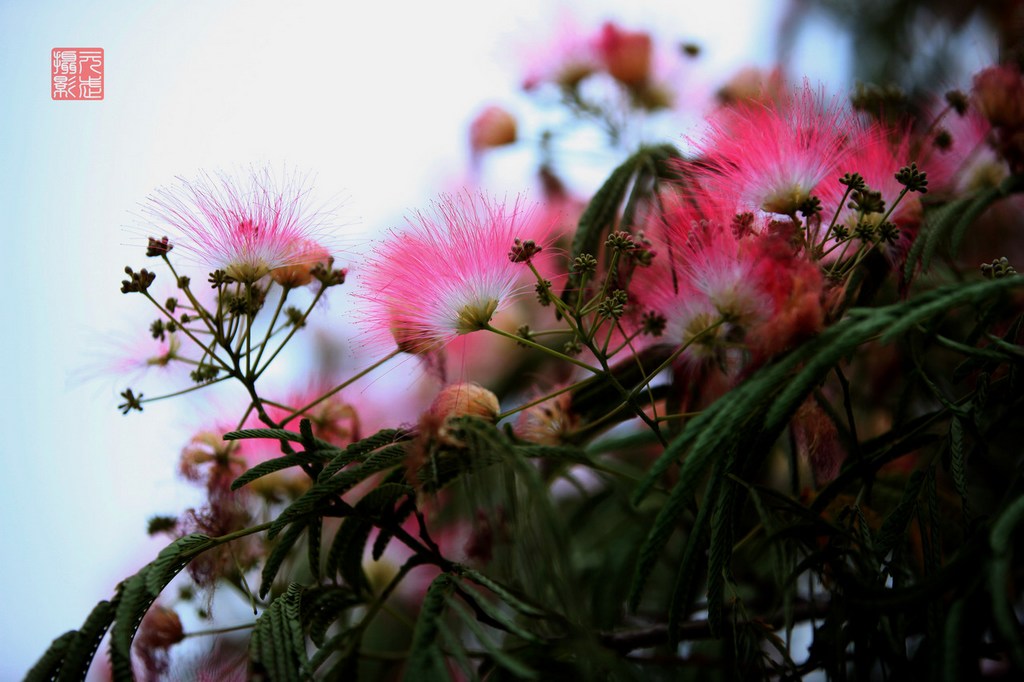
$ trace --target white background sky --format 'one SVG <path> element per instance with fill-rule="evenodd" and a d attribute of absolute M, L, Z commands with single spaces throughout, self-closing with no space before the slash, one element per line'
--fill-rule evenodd
<path fill-rule="evenodd" d="M 78 626 L 98 600 L 110 597 L 117 582 L 154 557 L 163 543 L 145 538 L 145 520 L 154 513 L 176 513 L 197 500 L 174 476 L 178 451 L 205 418 L 185 403 L 158 403 L 124 418 L 115 409 L 124 381 L 103 378 L 85 383 L 77 379 L 96 366 L 97 347 L 117 348 L 102 335 L 152 317 L 141 299 L 118 293 L 123 265 L 146 266 L 126 227 L 146 194 L 177 176 L 271 162 L 315 174 L 317 195 L 327 202 L 348 198 L 338 216 L 366 232 L 393 225 L 439 191 L 452 189 L 467 172 L 466 124 L 483 103 L 507 102 L 515 109 L 524 45 L 547 33 L 563 7 L 541 1 L 385 3 L 182 0 L 72 2 L 0 0 L 0 258 L 6 275 L 0 336 L 0 457 L 2 461 L 0 585 L 4 590 L 0 644 L 0 680 L 19 679 L 56 636 Z M 686 39 L 704 46 L 704 56 L 688 68 L 686 88 L 705 94 L 727 74 L 749 63 L 769 65 L 777 17 L 755 0 L 592 3 L 569 11 L 585 29 L 611 18 L 630 28 L 655 29 L 662 45 Z M 106 99 L 101 102 L 53 102 L 49 93 L 49 60 L 52 47 L 103 47 L 106 52 Z M 832 61 L 838 51 L 824 32 L 801 43 L 814 79 L 834 79 L 843 69 Z M 497 163 L 524 166 L 514 153 Z"/>

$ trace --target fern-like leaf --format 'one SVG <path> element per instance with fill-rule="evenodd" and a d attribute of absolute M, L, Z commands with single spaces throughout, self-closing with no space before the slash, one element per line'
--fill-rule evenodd
<path fill-rule="evenodd" d="M 250 640 L 250 659 L 255 673 L 275 682 L 300 682 L 303 670 L 307 664 L 304 639 L 299 618 L 301 600 L 303 587 L 293 582 L 284 594 L 274 600 L 257 621 Z"/>

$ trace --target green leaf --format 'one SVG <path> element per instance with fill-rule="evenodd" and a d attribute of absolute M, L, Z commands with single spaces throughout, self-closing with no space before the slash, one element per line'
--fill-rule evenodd
<path fill-rule="evenodd" d="M 639 485 L 634 495 L 634 502 L 639 503 L 673 463 L 683 458 L 677 483 L 657 517 L 640 552 L 629 599 L 632 608 L 636 608 L 647 580 L 665 545 L 675 529 L 678 518 L 692 501 L 693 494 L 708 464 L 716 457 L 725 457 L 743 447 L 750 466 L 767 452 L 794 412 L 837 362 L 861 344 L 881 333 L 884 341 L 933 316 L 941 314 L 958 305 L 974 305 L 1024 282 L 1024 277 L 1008 277 L 998 280 L 952 285 L 934 290 L 907 301 L 880 308 L 851 310 L 846 318 L 772 365 L 763 368 L 687 423 L 683 430 L 668 446 Z"/>
<path fill-rule="evenodd" d="M 977 218 L 989 207 L 999 199 L 1020 191 L 1024 186 L 1024 176 L 1011 176 L 995 187 L 990 187 L 926 211 L 924 224 L 921 232 L 910 248 L 904 268 L 904 275 L 909 281 L 919 260 L 924 270 L 928 268 L 934 255 L 943 244 L 948 245 L 948 254 L 956 254 L 967 231 Z"/>
<path fill-rule="evenodd" d="M 406 454 L 404 444 L 398 443 L 377 450 L 363 461 L 328 478 L 322 477 L 280 514 L 272 524 L 268 532 L 269 537 L 273 538 L 287 525 L 317 512 L 321 505 L 337 504 L 339 496 L 358 483 L 372 475 L 398 465 L 404 461 Z"/>
<path fill-rule="evenodd" d="M 353 515 L 346 518 L 337 532 L 326 560 L 325 577 L 332 578 L 340 573 L 345 583 L 358 593 L 365 593 L 368 588 L 368 582 L 363 569 L 363 558 L 366 544 L 373 526 L 370 521 L 362 517 Z"/>
<path fill-rule="evenodd" d="M 950 425 L 950 448 L 951 452 L 950 471 L 956 491 L 961 498 L 962 514 L 965 527 L 968 525 L 970 517 L 970 509 L 968 497 L 967 478 L 967 449 L 964 442 L 964 426 L 960 417 L 954 415 Z"/>
<path fill-rule="evenodd" d="M 268 557 L 261 573 L 261 583 L 259 591 L 260 598 L 264 598 L 270 591 L 274 581 L 281 566 L 289 554 L 292 548 L 307 528 L 306 523 L 296 522 L 282 535 Z"/>
<path fill-rule="evenodd" d="M 486 588 L 495 594 L 505 603 L 526 616 L 543 617 L 546 612 L 542 609 L 529 603 L 526 598 L 516 595 L 508 588 L 476 570 L 468 567 L 461 567 L 460 571 L 463 576 Z"/>
<path fill-rule="evenodd" d="M 377 433 L 354 443 L 341 450 L 327 465 L 318 477 L 318 482 L 325 482 L 346 466 L 352 462 L 363 459 L 370 453 L 386 446 L 406 441 L 411 437 L 408 432 L 400 429 L 383 429 Z"/>
<path fill-rule="evenodd" d="M 314 579 L 319 580 L 320 576 L 322 529 L 322 517 L 314 517 L 308 522 L 307 529 L 307 555 L 310 571 Z"/>
<path fill-rule="evenodd" d="M 331 625 L 347 610 L 355 606 L 363 604 L 364 600 L 357 595 L 355 591 L 347 586 L 331 585 L 322 585 L 307 589 L 302 593 L 301 612 L 301 622 L 309 628 L 310 638 L 317 647 L 324 647 L 327 632 Z"/>
<path fill-rule="evenodd" d="M 71 630 L 56 638 L 40 658 L 27 673 L 24 682 L 50 682 L 55 679 L 63 666 L 66 654 L 71 645 L 79 636 L 79 631 Z"/>
<path fill-rule="evenodd" d="M 475 666 L 469 659 L 465 646 L 461 639 L 454 634 L 441 620 L 437 620 L 437 627 L 444 644 L 446 651 L 454 658 L 465 675 L 465 679 L 472 681 L 480 679 Z"/>
<path fill-rule="evenodd" d="M 336 654 L 342 654 L 342 659 L 329 672 L 318 679 L 333 680 L 356 680 L 355 672 L 360 642 L 358 629 L 347 629 L 326 640 L 303 666 L 303 674 L 308 678 L 313 679 L 316 671 L 329 659 Z"/>
<path fill-rule="evenodd" d="M 441 574 L 434 579 L 426 592 L 414 630 L 407 669 L 412 675 L 407 674 L 407 679 L 447 679 L 440 648 L 436 644 L 439 631 L 439 624 L 447 604 L 447 598 L 454 589 L 454 582 L 449 574 Z"/>
<path fill-rule="evenodd" d="M 993 553 L 989 570 L 989 586 L 993 615 L 997 631 L 1010 647 L 1010 653 L 1015 665 L 1020 669 L 1024 669 L 1024 646 L 1019 633 L 1020 626 L 1014 614 L 1014 600 L 1009 597 L 1011 578 L 1011 560 L 1013 552 L 1013 535 L 1024 516 L 1024 496 L 1020 496 L 1012 502 L 1000 516 L 990 531 L 990 544 Z"/>
<path fill-rule="evenodd" d="M 154 597 L 194 558 L 217 544 L 214 540 L 203 534 L 193 533 L 179 538 L 160 552 L 157 557 L 150 565 L 150 569 L 146 575 L 146 588 Z"/>
<path fill-rule="evenodd" d="M 514 448 L 520 456 L 528 458 L 534 458 L 560 460 L 583 463 L 590 462 L 583 449 L 576 446 L 568 445 L 557 446 L 543 445 L 518 445 Z"/>
<path fill-rule="evenodd" d="M 299 682 L 302 678 L 301 672 L 307 662 L 304 639 L 299 618 L 302 593 L 304 588 L 296 583 L 291 583 L 285 593 L 273 601 L 257 621 L 250 640 L 250 659 L 255 673 L 264 675 L 266 679 L 276 682 Z"/>
<path fill-rule="evenodd" d="M 716 510 L 712 520 L 710 546 L 708 558 L 708 623 L 711 634 L 716 637 L 721 637 L 724 614 L 726 575 L 731 561 L 733 541 L 733 508 L 735 497 L 735 484 L 727 479 L 722 486 L 722 491 L 717 501 L 704 501 L 705 507 L 715 503 Z"/>
<path fill-rule="evenodd" d="M 302 434 L 282 429 L 258 428 L 256 429 L 246 429 L 238 430 L 226 433 L 222 438 L 229 441 L 251 439 L 267 439 L 282 440 L 299 443 L 302 443 Z"/>
<path fill-rule="evenodd" d="M 451 611 L 457 614 L 466 626 L 489 654 L 494 662 L 511 673 L 518 679 L 537 679 L 537 673 L 503 650 L 491 639 L 477 620 L 474 614 L 461 603 L 454 599 L 448 598 L 447 603 Z"/>
<path fill-rule="evenodd" d="M 688 536 L 682 557 L 677 568 L 669 610 L 669 636 L 672 643 L 677 640 L 681 624 L 688 615 L 696 593 L 695 577 L 697 573 L 696 569 L 707 543 L 707 529 L 724 480 L 725 463 L 721 461 L 715 465 L 707 486 L 703 504 L 698 509 L 697 516 Z"/>
<path fill-rule="evenodd" d="M 461 593 L 465 598 L 470 599 L 485 613 L 495 621 L 501 624 L 511 633 L 525 641 L 538 644 L 543 642 L 542 638 L 527 630 L 518 622 L 514 615 L 510 613 L 484 596 L 477 593 L 473 590 L 464 588 Z"/>
<path fill-rule="evenodd" d="M 114 623 L 111 629 L 110 654 L 113 679 L 117 682 L 134 679 L 131 662 L 131 645 L 142 619 L 157 596 L 147 589 L 147 574 L 152 565 L 148 565 L 120 584 L 115 597 L 116 610 Z"/>
<path fill-rule="evenodd" d="M 570 262 L 583 253 L 597 255 L 607 234 L 616 223 L 619 207 L 623 203 L 632 178 L 636 175 L 635 186 L 645 184 L 644 178 L 669 177 L 667 160 L 682 157 L 673 145 L 664 144 L 641 148 L 615 169 L 595 194 L 581 216 L 575 233 L 569 258 Z M 579 274 L 570 273 L 562 300 L 568 300 L 567 293 L 576 290 L 580 284 Z"/>
<path fill-rule="evenodd" d="M 919 495 L 926 478 L 924 473 L 919 470 L 913 472 L 896 507 L 883 522 L 877 534 L 874 544 L 880 557 L 884 557 L 903 540 L 908 526 L 917 508 Z"/>
<path fill-rule="evenodd" d="M 231 484 L 231 490 L 237 490 L 247 484 L 262 477 L 278 471 L 308 463 L 313 463 L 323 461 L 318 457 L 311 456 L 306 452 L 300 452 L 272 459 L 265 461 L 246 471 Z"/>
<path fill-rule="evenodd" d="M 369 587 L 363 568 L 365 547 L 374 525 L 372 520 L 389 517 L 396 502 L 413 491 L 412 487 L 396 482 L 385 482 L 369 492 L 356 504 L 354 513 L 347 517 L 336 534 L 327 558 L 326 567 L 326 575 L 332 578 L 339 573 L 347 584 L 361 594 Z"/>
<path fill-rule="evenodd" d="M 59 675 L 56 679 L 60 682 L 71 682 L 85 679 L 92 661 L 104 635 L 113 621 L 114 615 L 114 609 L 110 602 L 102 601 L 96 605 L 75 637 L 70 643 L 66 651 Z"/>
<path fill-rule="evenodd" d="M 98 603 L 80 630 L 66 633 L 55 641 L 29 674 L 28 680 L 55 679 L 58 673 L 61 679 L 84 678 L 100 641 L 107 628 L 113 623 L 110 633 L 110 652 L 112 675 L 117 682 L 133 679 L 131 660 L 131 645 L 140 623 L 155 599 L 171 580 L 195 557 L 219 543 L 203 534 L 190 534 L 177 539 L 162 550 L 156 559 L 119 584 L 113 601 Z"/>

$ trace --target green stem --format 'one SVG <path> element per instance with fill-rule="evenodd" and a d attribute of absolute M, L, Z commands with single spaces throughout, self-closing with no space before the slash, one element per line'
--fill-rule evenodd
<path fill-rule="evenodd" d="M 500 420 L 529 408 L 535 406 L 576 388 L 586 382 L 579 382 L 569 385 L 551 393 L 505 412 L 500 413 L 494 420 L 501 421 Z"/>
<path fill-rule="evenodd" d="M 230 375 L 226 375 L 216 379 L 175 392 L 154 397 L 139 400 L 139 404 L 149 403 L 183 395 L 229 379 L 234 378 Z"/>
<path fill-rule="evenodd" d="M 273 361 L 294 335 L 304 324 L 308 316 L 314 307 L 326 290 L 327 286 L 322 286 L 315 295 L 313 300 L 300 319 L 292 327 L 288 334 L 283 340 L 263 366 L 257 369 L 253 377 L 254 379 L 258 379 L 267 368 Z"/>
<path fill-rule="evenodd" d="M 587 370 L 595 374 L 601 374 L 602 370 L 591 366 L 581 361 L 571 357 L 553 349 L 525 338 L 503 331 L 492 326 L 488 323 L 481 328 L 483 329 L 492 332 L 521 344 L 523 344 L 552 356 L 558 359 L 569 362 Z"/>
<path fill-rule="evenodd" d="M 240 631 L 255 627 L 255 622 L 251 623 L 212 629 L 189 632 L 182 635 L 185 638 L 217 635 Z"/>
<path fill-rule="evenodd" d="M 267 328 L 267 332 L 262 343 L 259 345 L 259 351 L 253 364 L 254 367 L 259 367 L 264 352 L 272 336 L 274 327 L 283 307 L 291 288 L 287 286 L 282 286 L 282 293 L 273 315 Z"/>
<path fill-rule="evenodd" d="M 180 330 L 201 349 L 208 355 L 222 365 L 225 370 L 231 371 L 231 366 L 229 365 L 218 356 L 207 346 L 196 338 L 196 336 L 186 329 L 181 326 Z M 143 295 L 155 305 L 160 312 L 172 321 L 176 321 L 172 314 L 164 308 L 164 306 L 157 302 L 148 291 L 143 291 Z"/>

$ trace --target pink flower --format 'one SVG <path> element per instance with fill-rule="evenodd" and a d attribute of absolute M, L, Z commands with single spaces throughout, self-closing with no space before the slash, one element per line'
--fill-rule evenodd
<path fill-rule="evenodd" d="M 368 332 L 377 339 L 392 337 L 401 351 L 419 353 L 439 349 L 458 336 L 484 328 L 495 314 L 533 287 L 523 283 L 530 273 L 524 262 L 513 262 L 509 252 L 518 238 L 526 248 L 532 242 L 538 247 L 545 244 L 547 230 L 531 218 L 517 200 L 511 207 L 484 198 L 463 194 L 455 196 L 442 196 L 429 213 L 417 213 L 405 231 L 392 233 L 371 255 L 358 296 L 366 302 L 364 318 Z"/>
<path fill-rule="evenodd" d="M 319 216 L 306 205 L 308 191 L 296 176 L 277 181 L 269 170 L 253 171 L 247 179 L 237 179 L 222 175 L 214 178 L 206 174 L 194 181 L 181 180 L 178 186 L 160 188 L 148 198 L 142 210 L 156 222 L 158 231 L 169 233 L 175 251 L 242 282 L 254 282 L 276 269 L 321 259 L 309 257 L 310 245 L 321 228 Z"/>
<path fill-rule="evenodd" d="M 662 315 L 666 323 L 661 339 L 668 343 L 692 343 L 682 357 L 694 362 L 724 359 L 723 354 L 737 333 L 763 319 L 770 302 L 753 276 L 756 261 L 753 257 L 750 239 L 737 235 L 720 219 L 698 220 L 696 210 L 689 204 L 681 203 L 667 212 L 658 255 L 651 267 L 636 271 L 630 290 L 640 307 Z"/>
<path fill-rule="evenodd" d="M 768 227 L 733 219 L 734 213 L 714 203 L 698 208 L 689 203 L 681 203 L 667 211 L 657 258 L 651 267 L 637 272 L 630 289 L 641 309 L 657 313 L 666 319 L 661 341 L 676 344 L 691 343 L 681 358 L 693 364 L 714 360 L 729 373 L 750 361 L 757 364 L 821 330 L 824 318 L 822 299 L 824 280 L 818 267 L 799 252 L 789 240 Z"/>
<path fill-rule="evenodd" d="M 742 102 L 733 107 L 718 109 L 708 121 L 708 134 L 698 144 L 698 154 L 706 162 L 699 174 L 707 192 L 742 209 L 789 215 L 794 214 L 813 193 L 821 181 L 833 179 L 846 147 L 850 132 L 856 125 L 853 115 L 836 100 L 825 102 L 822 94 L 805 85 L 801 92 L 775 103 Z"/>

